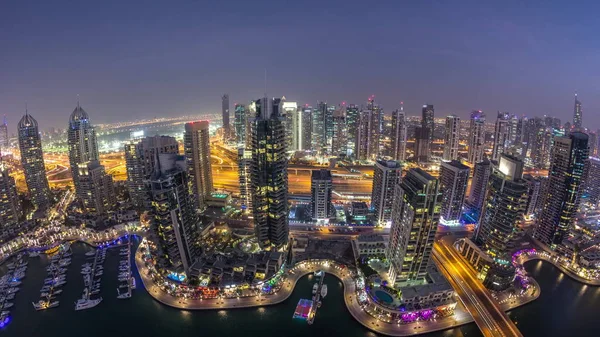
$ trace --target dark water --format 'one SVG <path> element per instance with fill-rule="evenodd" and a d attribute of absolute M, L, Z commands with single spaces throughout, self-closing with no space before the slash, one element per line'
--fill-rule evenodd
<path fill-rule="evenodd" d="M 35 311 L 30 303 L 39 299 L 39 292 L 46 274 L 44 266 L 49 263 L 46 257 L 30 258 L 27 274 L 11 309 L 12 321 L 0 334 L 7 336 L 42 336 L 51 337 L 79 335 L 89 337 L 124 336 L 244 336 L 278 337 L 283 336 L 348 336 L 377 336 L 355 321 L 348 312 L 343 301 L 341 283 L 329 274 L 325 279 L 329 291 L 313 325 L 309 326 L 303 321 L 292 319 L 294 308 L 300 298 L 309 298 L 312 290 L 311 275 L 300 279 L 291 297 L 282 304 L 260 308 L 213 311 L 183 311 L 167 307 L 154 301 L 143 288 L 138 273 L 134 271 L 138 286 L 131 299 L 123 300 L 116 299 L 118 259 L 118 249 L 109 250 L 104 266 L 102 289 L 103 302 L 95 308 L 81 311 L 74 311 L 74 301 L 80 297 L 83 289 L 83 279 L 80 273 L 80 266 L 87 261 L 83 253 L 91 248 L 76 243 L 63 294 L 59 294 L 60 307 L 40 312 Z M 509 315 L 516 320 L 524 336 L 599 336 L 594 319 L 600 311 L 600 288 L 582 286 L 564 276 L 550 264 L 531 262 L 526 267 L 542 286 L 542 295 L 537 301 L 514 311 Z M 460 328 L 426 335 L 430 337 L 465 336 L 481 336 L 476 326 L 472 324 Z M 575 334 L 571 329 L 579 328 Z"/>

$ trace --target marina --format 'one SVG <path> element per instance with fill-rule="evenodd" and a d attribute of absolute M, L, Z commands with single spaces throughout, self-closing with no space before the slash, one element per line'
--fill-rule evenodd
<path fill-rule="evenodd" d="M 132 248 L 131 242 L 128 242 L 125 248 L 121 248 L 119 255 L 122 258 L 119 262 L 119 274 L 118 281 L 121 282 L 117 290 L 117 299 L 126 299 L 131 298 L 132 294 L 132 290 L 136 287 L 135 279 L 132 275 L 131 268 L 131 254 Z"/>
<path fill-rule="evenodd" d="M 100 292 L 101 280 L 103 273 L 103 266 L 106 256 L 106 249 L 98 248 L 84 254 L 88 257 L 88 261 L 93 256 L 93 262 L 87 262 L 81 266 L 81 274 L 83 274 L 84 286 L 82 297 L 75 302 L 75 309 L 76 311 L 88 309 L 95 307 L 102 301 L 102 297 L 96 297 Z"/>
<path fill-rule="evenodd" d="M 57 300 L 57 296 L 62 293 L 62 287 L 67 283 L 66 279 L 67 267 L 71 265 L 71 260 L 72 252 L 70 243 L 64 243 L 55 250 L 47 251 L 50 263 L 46 268 L 47 276 L 44 280 L 42 288 L 40 290 L 40 299 L 36 302 L 31 302 L 36 311 L 45 310 L 58 307 L 61 302 Z M 34 257 L 40 255 L 39 251 L 29 255 Z"/>
<path fill-rule="evenodd" d="M 297 318 L 301 319 L 306 320 L 309 325 L 313 325 L 318 308 L 320 308 L 322 304 L 322 299 L 326 297 L 328 289 L 326 284 L 324 282 L 325 277 L 325 273 L 322 269 L 314 273 L 314 276 L 317 280 L 317 282 L 313 284 L 312 291 L 312 300 L 304 299 L 300 299 L 293 314 L 293 318 Z"/>

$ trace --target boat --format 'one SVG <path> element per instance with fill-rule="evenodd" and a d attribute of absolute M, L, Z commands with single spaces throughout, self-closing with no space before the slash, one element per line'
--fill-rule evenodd
<path fill-rule="evenodd" d="M 10 302 L 5 302 L 3 306 L 2 305 L 2 309 L 6 309 L 11 308 L 14 304 Z"/>
<path fill-rule="evenodd" d="M 101 296 L 100 298 L 96 299 L 80 299 L 76 302 L 75 303 L 75 310 L 82 310 L 92 308 L 98 305 L 102 300 Z"/>
<path fill-rule="evenodd" d="M 103 275 L 103 271 L 100 271 L 98 272 L 94 275 L 99 276 Z"/>
<path fill-rule="evenodd" d="M 92 267 L 92 264 L 90 263 L 86 263 L 82 265 L 82 268 L 91 267 Z"/>
<path fill-rule="evenodd" d="M 51 290 L 51 287 L 49 285 L 45 285 L 40 291 L 41 292 L 47 292 Z"/>
<path fill-rule="evenodd" d="M 36 251 L 31 251 L 33 252 L 29 252 L 28 256 L 31 257 L 38 257 L 40 256 L 40 252 Z"/>
<path fill-rule="evenodd" d="M 126 299 L 131 297 L 131 293 L 132 292 L 128 291 L 124 293 L 119 293 L 119 289 L 117 289 L 118 296 L 116 297 L 119 299 Z"/>
<path fill-rule="evenodd" d="M 88 256 L 94 256 L 96 255 L 96 251 L 88 251 L 90 252 L 86 252 L 85 255 Z"/>
<path fill-rule="evenodd" d="M 0 316 L 5 316 L 10 314 L 10 311 L 2 311 L 0 314 Z"/>
<path fill-rule="evenodd" d="M 136 281 L 134 277 L 131 277 L 130 281 L 131 289 L 136 289 Z"/>
<path fill-rule="evenodd" d="M 40 300 L 40 301 L 36 303 L 32 302 L 33 305 L 36 310 L 45 310 L 51 308 L 57 307 L 59 305 L 59 301 L 54 301 L 52 302 Z"/>
<path fill-rule="evenodd" d="M 314 296 L 317 292 L 319 286 L 318 283 L 315 283 L 313 287 L 312 293 Z"/>
<path fill-rule="evenodd" d="M 91 291 L 90 294 L 93 295 L 98 294 L 100 291 L 100 289 L 95 289 Z"/>
<path fill-rule="evenodd" d="M 323 284 L 321 290 L 321 297 L 324 297 L 322 298 L 326 297 L 327 293 L 327 285 L 325 284 Z"/>
<path fill-rule="evenodd" d="M 13 280 L 9 282 L 8 285 L 12 287 L 18 286 L 22 283 L 21 282 L 17 280 Z"/>
<path fill-rule="evenodd" d="M 6 297 L 7 300 L 13 300 L 15 297 L 15 293 L 11 293 L 13 294 L 8 294 Z"/>
<path fill-rule="evenodd" d="M 19 288 L 17 287 L 11 287 L 13 288 L 9 288 L 7 292 L 7 294 L 15 293 L 19 291 Z"/>

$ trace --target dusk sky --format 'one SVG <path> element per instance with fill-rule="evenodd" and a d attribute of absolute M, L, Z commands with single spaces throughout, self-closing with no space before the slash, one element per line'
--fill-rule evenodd
<path fill-rule="evenodd" d="M 43 130 L 51 126 L 65 128 L 79 93 L 81 104 L 95 123 L 208 112 L 219 113 L 222 93 L 230 93 L 231 104 L 261 97 L 264 90 L 264 69 L 268 72 L 268 96 L 285 96 L 290 100 L 314 105 L 317 100 L 363 104 L 372 93 L 388 113 L 404 101 L 409 116 L 419 114 L 423 103 L 435 104 L 436 117 L 454 113 L 465 118 L 473 108 L 493 114 L 498 110 L 529 116 L 549 114 L 561 118 L 563 122 L 572 118 L 575 91 L 583 102 L 583 125 L 594 130 L 600 127 L 600 19 L 600 5 L 593 1 L 573 3 L 566 1 L 499 1 L 492 5 L 476 1 L 279 1 L 62 1 L 6 1 L 0 3 L 0 114 L 7 114 L 11 134 L 25 109 L 25 102 Z"/>

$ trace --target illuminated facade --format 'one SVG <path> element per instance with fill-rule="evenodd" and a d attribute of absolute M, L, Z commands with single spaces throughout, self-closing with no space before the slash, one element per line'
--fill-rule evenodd
<path fill-rule="evenodd" d="M 331 149 L 331 154 L 340 157 L 344 157 L 347 153 L 347 147 L 348 143 L 347 136 L 347 130 L 346 117 L 342 115 L 337 115 L 333 117 L 333 133 Z"/>
<path fill-rule="evenodd" d="M 400 109 L 397 109 L 392 112 L 392 133 L 391 137 L 392 145 L 392 158 L 397 161 L 405 161 L 406 159 L 407 126 L 406 125 L 405 115 L 404 112 L 402 103 Z"/>
<path fill-rule="evenodd" d="M 248 212 L 252 211 L 252 186 L 251 181 L 252 155 L 252 151 L 248 149 L 242 148 L 238 148 L 238 173 L 240 188 L 240 195 L 241 207 L 243 211 Z"/>
<path fill-rule="evenodd" d="M 425 104 L 422 108 L 422 115 L 421 124 L 422 128 L 427 129 L 430 144 L 433 141 L 434 137 L 434 106 L 432 105 Z"/>
<path fill-rule="evenodd" d="M 320 222 L 328 220 L 334 213 L 331 194 L 332 194 L 332 176 L 330 170 L 322 169 L 318 170 L 313 170 L 311 177 L 311 207 L 312 219 Z"/>
<path fill-rule="evenodd" d="M 600 200 L 600 159 L 595 157 L 590 157 L 586 166 L 586 176 L 584 181 L 585 189 L 585 193 L 590 203 L 597 204 Z"/>
<path fill-rule="evenodd" d="M 278 249 L 287 245 L 289 233 L 288 214 L 288 182 L 287 169 L 288 163 L 286 151 L 285 131 L 282 119 L 279 112 L 279 105 L 276 99 L 271 100 L 266 98 L 256 100 L 255 104 L 257 117 L 252 124 L 252 150 L 251 175 L 252 205 L 255 233 L 260 247 L 264 249 Z"/>
<path fill-rule="evenodd" d="M 460 130 L 460 118 L 455 115 L 450 115 L 446 117 L 445 126 L 444 146 L 443 159 L 445 161 L 450 161 L 458 159 L 459 144 Z"/>
<path fill-rule="evenodd" d="M 131 141 L 125 145 L 125 156 L 127 175 L 127 185 L 130 197 L 135 207 L 141 209 L 148 207 L 149 198 L 148 191 L 146 187 L 146 181 L 150 176 L 154 169 L 155 159 L 155 154 L 164 153 L 178 154 L 178 143 L 174 137 L 162 136 L 146 137 L 140 140 Z"/>
<path fill-rule="evenodd" d="M 581 103 L 578 99 L 578 97 L 576 93 L 575 95 L 574 109 L 573 116 L 573 127 L 577 130 L 581 130 L 582 128 L 582 108 Z"/>
<path fill-rule="evenodd" d="M 37 209 L 45 209 L 50 205 L 52 198 L 46 174 L 43 156 L 41 140 L 37 121 L 30 115 L 26 112 L 19 122 L 18 127 L 18 141 L 21 154 L 21 161 L 28 190 L 32 202 Z"/>
<path fill-rule="evenodd" d="M 471 113 L 468 140 L 468 156 L 467 161 L 473 166 L 477 163 L 481 162 L 483 159 L 485 140 L 485 114 L 480 110 L 478 111 L 476 110 Z"/>
<path fill-rule="evenodd" d="M 422 283 L 427 274 L 427 268 L 430 263 L 431 254 L 440 218 L 442 195 L 438 181 L 426 172 L 419 168 L 415 168 L 408 171 L 401 183 L 396 185 L 395 200 L 392 217 L 392 226 L 390 232 L 390 239 L 386 255 L 390 263 L 389 275 L 395 286 L 417 282 Z"/>
<path fill-rule="evenodd" d="M 112 177 L 106 174 L 103 167 L 99 162 L 98 146 L 97 142 L 95 129 L 90 123 L 88 114 L 80 107 L 79 102 L 70 117 L 69 124 L 68 136 L 69 158 L 71 170 L 76 192 L 77 198 L 86 212 L 94 214 L 100 214 L 113 209 L 115 205 L 115 198 Z"/>
<path fill-rule="evenodd" d="M 360 111 L 359 120 L 357 127 L 356 143 L 355 147 L 356 159 L 361 160 L 375 160 L 379 157 L 382 115 L 383 111 L 381 109 L 374 101 L 374 97 L 371 96 L 368 101 L 366 109 Z"/>
<path fill-rule="evenodd" d="M 222 97 L 222 114 L 223 134 L 225 139 L 229 138 L 231 136 L 229 118 L 230 103 L 229 102 L 229 95 L 225 93 Z"/>
<path fill-rule="evenodd" d="M 475 164 L 473 178 L 471 183 L 471 187 L 469 191 L 469 195 L 466 203 L 469 209 L 469 217 L 476 222 L 478 221 L 484 202 L 490 175 L 492 170 L 490 161 L 486 159 Z"/>
<path fill-rule="evenodd" d="M 0 123 L 0 153 L 3 149 L 7 149 L 9 146 L 8 126 L 7 123 L 6 119 L 6 115 L 4 115 L 2 123 Z"/>
<path fill-rule="evenodd" d="M 210 146 L 209 121 L 197 121 L 185 124 L 184 143 L 184 151 L 187 162 L 188 175 L 191 182 L 191 190 L 198 209 L 204 210 L 206 206 L 205 202 L 205 198 L 213 192 L 213 185 L 211 163 Z"/>
<path fill-rule="evenodd" d="M 464 165 L 458 161 L 454 160 L 453 161 L 441 163 L 440 180 L 440 188 L 442 192 L 441 223 L 448 225 L 453 225 L 458 224 L 462 214 L 463 200 L 464 202 L 470 171 L 468 166 Z"/>
<path fill-rule="evenodd" d="M 17 225 L 22 212 L 20 201 L 18 196 L 14 178 L 10 176 L 10 172 L 0 158 L 0 230 L 1 234 L 5 234 Z"/>
<path fill-rule="evenodd" d="M 352 157 L 355 157 L 357 137 L 358 129 L 360 121 L 360 117 L 359 108 L 354 104 L 349 104 L 346 108 L 346 119 L 348 139 L 348 149 Z"/>
<path fill-rule="evenodd" d="M 237 146 L 246 146 L 246 139 L 248 123 L 248 112 L 244 104 L 235 104 L 234 109 L 235 118 L 234 119 L 234 123 L 235 139 Z"/>
<path fill-rule="evenodd" d="M 376 224 L 379 226 L 388 226 L 391 219 L 394 200 L 395 186 L 400 183 L 402 174 L 402 167 L 400 163 L 396 161 L 390 161 L 378 160 L 375 165 L 373 176 L 373 181 L 371 201 L 371 207 L 374 211 Z"/>
<path fill-rule="evenodd" d="M 580 132 L 572 132 L 569 136 L 556 138 L 554 142 L 548 180 L 549 186 L 545 195 L 545 200 L 539 221 L 534 231 L 534 237 L 552 248 L 560 244 L 573 224 L 583 191 L 583 181 L 585 164 L 588 160 L 588 136 Z"/>
<path fill-rule="evenodd" d="M 163 153 L 155 156 L 154 170 L 149 181 L 151 206 L 150 211 L 151 229 L 154 233 L 158 241 L 159 257 L 172 272 L 188 272 L 200 253 L 199 248 L 196 244 L 200 230 L 198 226 L 198 219 L 193 198 L 188 189 L 189 179 L 186 164 L 187 160 L 184 156 Z"/>
<path fill-rule="evenodd" d="M 501 154 L 505 153 L 508 148 L 510 136 L 510 116 L 508 113 L 504 113 L 498 112 L 497 117 L 495 124 L 492 153 L 491 160 L 499 160 Z"/>

